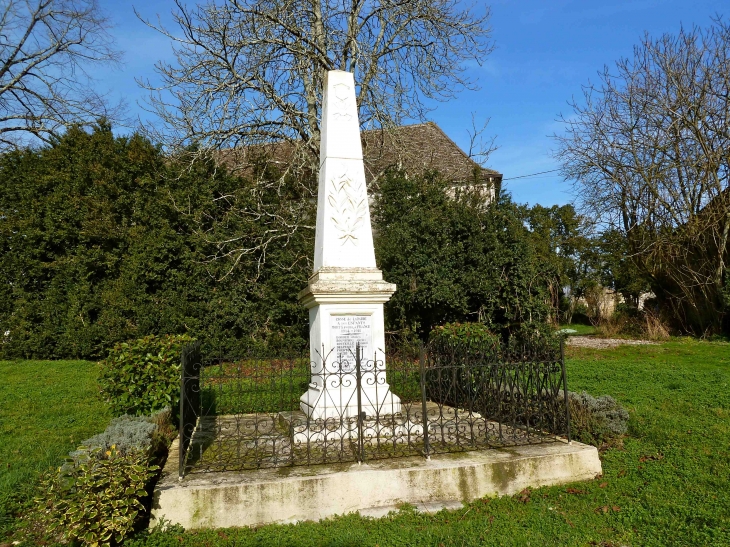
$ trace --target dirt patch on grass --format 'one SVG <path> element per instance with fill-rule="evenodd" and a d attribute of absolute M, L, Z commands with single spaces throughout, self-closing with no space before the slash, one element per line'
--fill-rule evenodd
<path fill-rule="evenodd" d="M 566 338 L 566 345 L 574 347 L 579 347 L 595 349 L 608 349 L 617 347 L 621 345 L 655 345 L 658 343 L 647 340 L 619 339 L 598 338 L 586 336 L 574 336 Z"/>

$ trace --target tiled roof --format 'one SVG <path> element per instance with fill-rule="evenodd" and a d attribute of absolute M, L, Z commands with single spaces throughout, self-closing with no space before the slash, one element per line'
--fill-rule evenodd
<path fill-rule="evenodd" d="M 496 171 L 481 167 L 462 150 L 433 122 L 398 127 L 390 130 L 370 130 L 362 132 L 363 150 L 367 184 L 375 180 L 389 167 L 399 167 L 412 174 L 419 174 L 429 170 L 436 170 L 455 183 L 474 183 L 476 174 L 479 182 L 486 183 L 493 182 L 497 187 L 501 182 L 502 174 Z M 292 162 L 295 154 L 307 154 L 304 150 L 289 142 L 238 148 L 221 151 L 219 155 L 220 161 L 233 171 L 239 168 L 246 172 L 248 163 L 254 153 L 264 153 L 268 160 L 284 167 Z"/>
<path fill-rule="evenodd" d="M 480 182 L 499 182 L 503 176 L 499 172 L 481 167 L 462 150 L 433 122 L 419 124 L 399 127 L 389 131 L 375 130 L 363 132 L 363 152 L 365 159 L 366 177 L 369 181 L 376 177 L 389 167 L 394 166 L 402 167 L 406 172 L 419 173 L 429 170 L 437 170 L 448 179 L 456 183 L 474 183 L 476 173 Z"/>

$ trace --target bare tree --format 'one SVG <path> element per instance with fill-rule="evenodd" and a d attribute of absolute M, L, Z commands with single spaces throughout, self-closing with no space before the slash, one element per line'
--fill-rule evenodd
<path fill-rule="evenodd" d="M 465 61 L 481 62 L 491 51 L 488 7 L 479 15 L 458 0 L 239 0 L 211 1 L 189 9 L 178 0 L 174 17 L 181 35 L 146 21 L 149 25 L 168 36 L 175 45 L 176 63 L 159 62 L 156 66 L 162 85 L 140 82 L 152 92 L 150 106 L 164 123 L 164 131 L 154 137 L 176 151 L 194 143 L 200 153 L 214 149 L 287 141 L 304 145 L 315 156 L 319 154 L 321 95 L 324 72 L 336 69 L 353 72 L 357 83 L 360 118 L 363 127 L 385 127 L 399 124 L 405 119 L 422 119 L 428 110 L 423 98 L 447 99 L 474 84 L 465 75 Z"/>
<path fill-rule="evenodd" d="M 587 214 L 625 234 L 632 257 L 684 329 L 700 333 L 719 330 L 726 305 L 723 294 L 727 270 L 730 228 L 730 27 L 718 17 L 707 30 L 696 28 L 654 39 L 646 35 L 630 59 L 623 59 L 599 73 L 600 84 L 584 87 L 583 102 L 572 101 L 572 115 L 562 118 L 567 132 L 555 136 L 558 146 L 556 156 L 562 163 L 563 176 L 574 181 L 577 200 Z"/>
<path fill-rule="evenodd" d="M 269 154 L 285 168 L 277 179 L 261 177 L 244 190 L 245 196 L 226 196 L 227 214 L 252 222 L 267 221 L 266 236 L 251 238 L 239 233 L 217 238 L 210 233 L 202 234 L 219 250 L 209 259 L 228 258 L 234 266 L 244 257 L 262 264 L 270 244 L 283 244 L 299 229 L 313 229 L 311 197 L 315 192 L 319 153 L 322 88 L 325 71 L 337 69 L 355 73 L 360 119 L 363 128 L 392 128 L 407 119 L 423 119 L 428 109 L 425 99 L 445 100 L 474 85 L 465 74 L 467 60 L 479 63 L 492 51 L 488 8 L 475 9 L 458 0 L 210 0 L 190 8 L 176 0 L 175 32 L 148 20 L 144 22 L 172 40 L 176 58 L 173 63 L 160 62 L 155 66 L 161 83 L 139 82 L 150 91 L 149 107 L 163 123 L 151 129 L 150 139 L 164 144 L 171 155 L 189 169 L 196 160 L 213 156 L 255 178 L 250 160 Z M 292 184 L 299 199 L 283 199 L 292 193 Z M 267 198 L 273 194 L 283 196 L 279 201 Z"/>
<path fill-rule="evenodd" d="M 119 111 L 107 107 L 104 97 L 94 90 L 87 70 L 95 66 L 118 63 L 120 56 L 108 31 L 110 24 L 100 11 L 96 0 L 5 0 L 0 6 L 0 146 L 5 147 L 31 142 L 34 137 L 47 142 L 73 123 L 90 123 L 101 117 L 114 118 Z"/>

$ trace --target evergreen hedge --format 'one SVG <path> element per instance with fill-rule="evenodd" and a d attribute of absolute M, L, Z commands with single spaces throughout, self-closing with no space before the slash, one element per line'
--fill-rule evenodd
<path fill-rule="evenodd" d="M 312 233 L 295 233 L 286 247 L 269 248 L 267 261 L 285 268 L 269 268 L 256 272 L 256 256 L 240 261 L 233 274 L 223 277 L 230 264 L 210 263 L 205 259 L 215 252 L 211 232 L 243 234 L 266 228 L 245 219 L 233 219 L 222 200 L 214 201 L 222 194 L 232 195 L 239 203 L 248 199 L 251 182 L 232 176 L 210 164 L 198 163 L 192 171 L 172 174 L 161 150 L 140 136 L 114 137 L 109 126 L 102 123 L 91 133 L 72 128 L 56 145 L 0 155 L 0 358 L 102 358 L 117 343 L 154 334 L 187 334 L 231 351 L 270 339 L 280 345 L 303 343 L 307 335 L 307 313 L 296 301 L 296 294 L 306 283 L 310 265 L 300 257 L 312 257 Z M 212 226 L 202 225 L 205 218 Z"/>
<path fill-rule="evenodd" d="M 171 172 L 172 161 L 142 136 L 114 137 L 110 125 L 101 122 L 91 133 L 73 127 L 53 146 L 10 152 L 0 156 L 0 358 L 103 358 L 115 344 L 151 335 L 187 334 L 204 342 L 204 349 L 239 354 L 257 343 L 288 350 L 308 344 L 308 315 L 295 296 L 306 284 L 312 268 L 315 205 L 301 189 L 312 184 L 260 184 L 230 174 L 222 167 L 203 162 L 184 172 Z M 503 194 L 498 203 L 487 206 L 479 195 L 449 191 L 449 184 L 434 173 L 417 178 L 393 171 L 383 178 L 373 211 L 378 263 L 387 279 L 399 287 L 386 309 L 386 329 L 426 338 L 432 327 L 449 322 L 479 321 L 495 332 L 525 322 L 544 320 L 549 313 L 549 280 L 556 278 L 553 266 L 538 251 L 527 227 L 526 212 Z M 247 205 L 286 208 L 287 201 L 307 204 L 310 221 L 276 246 L 229 260 L 209 260 L 221 251 L 215 242 L 234 237 L 246 241 L 265 235 L 271 228 L 266 219 L 239 214 Z M 254 173 L 259 180 L 278 181 L 281 175 L 267 166 Z"/>

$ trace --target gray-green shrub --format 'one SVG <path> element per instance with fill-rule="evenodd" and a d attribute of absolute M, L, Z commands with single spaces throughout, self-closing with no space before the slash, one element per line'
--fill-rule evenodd
<path fill-rule="evenodd" d="M 81 442 L 81 448 L 69 453 L 72 458 L 78 454 L 100 448 L 104 453 L 113 446 L 122 453 L 133 451 L 148 453 L 151 447 L 153 435 L 157 428 L 158 414 L 169 413 L 169 409 L 164 409 L 155 415 L 149 416 L 133 416 L 125 415 L 112 419 L 105 431 Z"/>
<path fill-rule="evenodd" d="M 628 425 L 629 414 L 614 398 L 608 395 L 604 395 L 596 398 L 585 392 L 577 393 L 568 391 L 568 401 L 570 410 L 572 437 L 579 441 L 597 446 L 602 446 L 626 434 Z"/>

